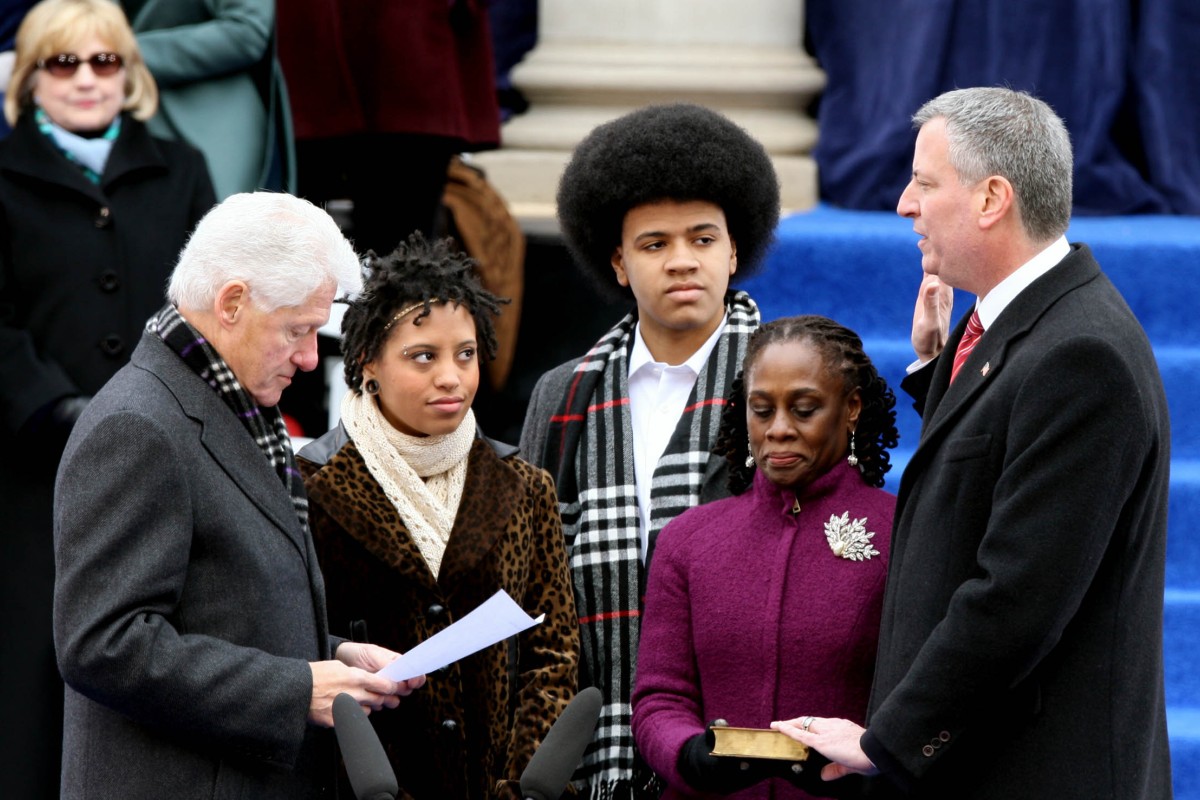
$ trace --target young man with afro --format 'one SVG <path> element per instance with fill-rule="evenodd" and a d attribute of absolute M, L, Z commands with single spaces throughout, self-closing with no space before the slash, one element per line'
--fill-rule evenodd
<path fill-rule="evenodd" d="M 600 721 L 576 779 L 592 799 L 653 797 L 652 776 L 636 762 L 630 726 L 630 704 L 639 632 L 640 603 L 657 533 L 686 508 L 728 495 L 725 460 L 711 454 L 719 429 L 722 408 L 752 332 L 759 323 L 759 309 L 746 293 L 729 289 L 730 278 L 749 274 L 760 264 L 779 220 L 779 188 L 774 169 L 764 147 L 724 116 L 698 105 L 649 106 L 598 127 L 579 144 L 561 179 L 557 200 L 559 221 L 568 249 L 601 290 L 631 294 L 637 309 L 618 322 L 584 355 L 543 374 L 533 391 L 521 438 L 522 455 L 555 476 L 582 634 L 581 686 L 597 685 L 606 697 Z"/>

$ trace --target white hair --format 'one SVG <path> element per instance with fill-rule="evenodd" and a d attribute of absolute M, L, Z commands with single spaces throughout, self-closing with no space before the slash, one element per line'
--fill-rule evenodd
<path fill-rule="evenodd" d="M 349 293 L 361 289 L 362 263 L 332 218 L 323 210 L 303 199 L 282 193 L 256 192 L 232 195 L 206 213 L 185 245 L 170 279 L 167 293 L 171 302 L 181 309 L 210 310 L 220 288 L 232 280 L 242 280 L 249 286 L 251 301 L 261 310 L 270 312 L 279 308 L 300 306 L 314 291 L 334 283 Z"/>

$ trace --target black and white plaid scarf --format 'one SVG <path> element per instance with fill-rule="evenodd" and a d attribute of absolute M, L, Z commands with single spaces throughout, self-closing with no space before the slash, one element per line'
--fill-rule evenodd
<path fill-rule="evenodd" d="M 639 521 L 628 388 L 628 359 L 637 318 L 632 312 L 601 338 L 575 370 L 569 389 L 548 430 L 545 468 L 555 475 L 582 633 L 582 685 L 596 685 L 606 698 L 597 729 L 576 778 L 588 788 L 588 796 L 597 800 L 629 795 L 642 776 L 635 778 L 634 749 L 630 726 L 632 689 L 646 571 L 640 560 Z M 749 336 L 760 322 L 758 307 L 745 292 L 738 291 L 726 294 L 727 324 L 696 380 L 682 415 L 655 469 L 652 485 L 648 561 L 658 532 L 679 514 L 698 503 L 704 473 L 718 434 L 721 414 L 729 388 L 742 362 Z"/>
<path fill-rule="evenodd" d="M 242 386 L 224 359 L 200 333 L 185 320 L 174 306 L 169 303 L 147 322 L 147 330 L 159 336 L 198 376 L 212 387 L 243 424 L 276 472 L 290 495 L 301 526 L 307 530 L 308 502 L 294 457 L 289 436 L 279 407 L 259 407 Z"/>

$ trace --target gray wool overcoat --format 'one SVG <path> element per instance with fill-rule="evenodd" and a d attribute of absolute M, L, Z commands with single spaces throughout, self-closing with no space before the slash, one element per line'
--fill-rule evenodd
<path fill-rule="evenodd" d="M 246 429 L 220 397 L 155 335 L 145 333 L 129 363 L 98 393 L 77 424 L 65 451 L 56 487 L 54 632 L 58 662 L 66 683 L 62 797 L 73 799 L 250 798 L 262 800 L 321 796 L 321 787 L 332 784 L 336 765 L 331 733 L 306 722 L 313 683 L 308 662 L 330 658 L 323 585 L 309 534 L 300 523 L 288 492 Z"/>

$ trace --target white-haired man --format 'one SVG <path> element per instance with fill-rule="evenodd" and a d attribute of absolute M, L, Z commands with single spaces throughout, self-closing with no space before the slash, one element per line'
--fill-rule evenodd
<path fill-rule="evenodd" d="M 66 689 L 62 797 L 219 797 L 289 798 L 322 796 L 333 783 L 336 765 L 329 730 L 333 697 L 347 691 L 367 708 L 393 707 L 423 680 L 397 683 L 373 673 L 397 655 L 387 649 L 330 638 L 326 623 L 323 586 L 306 522 L 307 503 L 277 402 L 296 372 L 317 366 L 316 331 L 327 320 L 337 287 L 355 290 L 362 280 L 357 256 L 326 213 L 307 202 L 284 194 L 256 193 L 231 196 L 201 220 L 171 276 L 168 304 L 150 320 L 130 362 L 100 391 L 77 423 L 63 457 L 55 495 L 55 645 Z"/>

